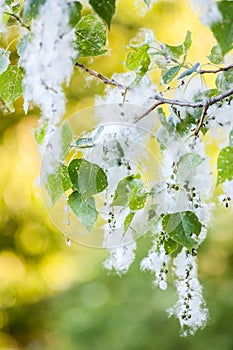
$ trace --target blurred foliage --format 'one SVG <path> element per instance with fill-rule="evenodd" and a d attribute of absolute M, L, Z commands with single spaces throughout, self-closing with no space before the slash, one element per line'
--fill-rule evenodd
<path fill-rule="evenodd" d="M 233 350 L 232 320 L 233 316 L 233 235 L 232 214 L 230 210 L 218 208 L 207 239 L 200 249 L 200 277 L 205 289 L 204 293 L 210 310 L 210 321 L 208 327 L 191 338 L 183 339 L 178 336 L 179 328 L 175 319 L 168 320 L 165 310 L 174 303 L 176 297 L 174 288 L 170 287 L 169 292 L 165 294 L 151 287 L 152 275 L 138 272 L 140 259 L 144 257 L 151 244 L 149 237 L 141 238 L 136 261 L 125 278 L 107 274 L 101 266 L 106 254 L 103 250 L 92 249 L 74 245 L 67 247 L 64 238 L 50 223 L 42 202 L 36 180 L 39 174 L 40 161 L 36 145 L 33 140 L 33 131 L 37 125 L 39 113 L 37 109 L 31 110 L 30 115 L 25 118 L 21 99 L 15 103 L 15 112 L 8 115 L 3 108 L 0 117 L 0 158 L 1 162 L 0 183 L 0 350 L 65 350 L 81 349 L 105 350 L 178 349 Z M 141 27 L 153 29 L 158 40 L 174 45 L 182 41 L 187 29 L 193 33 L 193 44 L 191 55 L 193 60 L 204 61 L 215 41 L 209 29 L 201 24 L 196 16 L 191 13 L 185 0 L 177 1 L 158 1 L 150 11 L 142 15 L 146 5 L 136 6 L 134 0 L 122 0 L 118 2 L 117 15 L 114 19 L 109 37 L 110 53 L 91 61 L 83 59 L 91 68 L 109 76 L 114 72 L 125 71 L 121 62 L 125 61 L 127 54 L 125 48 Z M 77 69 L 67 90 L 68 105 L 67 117 L 86 107 L 93 105 L 94 95 L 104 92 L 104 85 Z M 8 37 L 9 42 L 14 35 L 13 31 Z"/>

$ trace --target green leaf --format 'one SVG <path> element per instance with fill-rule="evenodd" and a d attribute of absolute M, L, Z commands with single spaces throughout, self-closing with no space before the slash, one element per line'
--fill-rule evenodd
<path fill-rule="evenodd" d="M 133 174 L 124 178 L 118 183 L 114 196 L 113 200 L 112 205 L 117 206 L 127 206 L 129 202 L 129 198 L 130 194 L 134 188 L 141 189 L 142 185 L 140 174 Z"/>
<path fill-rule="evenodd" d="M 210 62 L 214 64 L 218 64 L 223 63 L 223 58 L 222 51 L 219 45 L 214 46 L 211 50 L 211 54 L 208 56 L 207 57 L 209 58 Z"/>
<path fill-rule="evenodd" d="M 169 69 L 162 75 L 162 79 L 165 84 L 169 83 L 169 82 L 174 79 L 173 78 L 177 75 L 181 68 L 181 65 L 176 65 L 178 66 L 175 66 Z"/>
<path fill-rule="evenodd" d="M 62 165 L 61 168 L 61 178 L 62 188 L 64 192 L 69 190 L 69 189 L 73 187 L 73 185 L 70 179 L 69 173 L 68 170 L 68 166 Z"/>
<path fill-rule="evenodd" d="M 229 89 L 232 88 L 233 80 L 233 70 L 229 70 L 229 71 L 219 73 L 217 76 L 215 83 L 216 83 L 216 87 L 217 87 L 219 91 L 224 91 Z"/>
<path fill-rule="evenodd" d="M 197 69 L 200 65 L 200 64 L 198 61 L 194 66 L 187 70 L 182 73 L 178 78 L 178 79 L 182 79 L 187 76 L 188 76 L 197 71 Z"/>
<path fill-rule="evenodd" d="M 145 44 L 139 47 L 132 47 L 133 51 L 128 53 L 126 61 L 126 67 L 129 69 L 137 72 L 139 77 L 141 77 L 147 73 L 150 63 L 150 58 L 148 54 L 149 44 Z"/>
<path fill-rule="evenodd" d="M 31 33 L 29 33 L 27 34 L 21 38 L 17 45 L 17 53 L 19 57 L 19 63 L 21 66 L 21 58 L 25 51 L 31 35 Z"/>
<path fill-rule="evenodd" d="M 1 48 L 0 49 L 0 74 L 1 74 L 6 71 L 10 63 L 9 57 L 10 55 L 10 51 L 7 51 Z"/>
<path fill-rule="evenodd" d="M 104 126 L 100 126 L 97 130 L 94 136 L 93 137 L 85 138 L 80 138 L 75 142 L 77 147 L 80 148 L 90 148 L 95 146 L 94 141 L 98 139 L 99 135 L 101 134 L 104 129 Z"/>
<path fill-rule="evenodd" d="M 76 41 L 75 43 L 80 57 L 96 56 L 104 54 L 107 50 L 103 49 L 106 44 L 106 29 L 104 23 L 96 16 L 91 14 L 82 18 L 79 22 L 76 27 Z"/>
<path fill-rule="evenodd" d="M 42 125 L 36 129 L 35 128 L 34 137 L 35 139 L 38 144 L 41 145 L 43 142 L 44 137 L 45 137 L 48 125 L 48 123 L 46 123 Z"/>
<path fill-rule="evenodd" d="M 191 32 L 187 31 L 183 44 L 175 46 L 167 45 L 166 43 L 165 47 L 170 55 L 175 59 L 177 60 L 185 53 L 187 56 L 187 53 L 190 47 L 192 42 L 191 37 Z"/>
<path fill-rule="evenodd" d="M 189 211 L 184 211 L 186 212 L 181 212 L 170 214 L 165 215 L 162 221 L 163 230 L 168 234 L 170 238 L 176 242 L 189 250 L 193 249 L 196 245 L 196 241 L 192 237 L 193 233 L 194 235 L 199 236 L 202 226 L 197 217 L 193 212 Z"/>
<path fill-rule="evenodd" d="M 171 46 L 166 44 L 165 46 L 168 51 L 175 59 L 179 59 L 182 55 L 184 52 L 184 46 L 182 45 L 175 46 Z"/>
<path fill-rule="evenodd" d="M 222 53 L 224 55 L 233 48 L 233 1 L 220 1 L 216 4 L 218 4 L 218 8 L 220 12 L 222 15 L 222 20 L 214 23 L 212 24 L 211 29 L 220 47 L 221 47 Z"/>
<path fill-rule="evenodd" d="M 71 188 L 72 184 L 69 178 L 68 171 L 68 167 L 64 165 L 62 165 L 57 168 L 54 173 L 50 174 L 47 179 L 46 185 L 45 186 L 48 192 L 52 205 L 54 205 L 57 201 L 62 196 L 64 192 Z"/>
<path fill-rule="evenodd" d="M 29 21 L 37 16 L 39 13 L 41 6 L 45 4 L 46 0 L 26 0 L 24 7 L 24 11 L 23 16 L 24 20 Z"/>
<path fill-rule="evenodd" d="M 177 167 L 178 177 L 179 179 L 184 181 L 189 179 L 191 177 L 196 173 L 197 168 L 204 160 L 199 154 L 195 153 L 188 153 L 180 157 L 178 164 L 177 162 Z"/>
<path fill-rule="evenodd" d="M 102 168 L 96 164 L 90 162 L 84 159 L 80 158 L 81 159 L 74 159 L 69 165 L 68 169 L 70 178 L 73 184 L 78 190 L 84 199 L 88 198 L 95 194 L 102 192 L 106 188 L 108 184 L 106 175 Z"/>
<path fill-rule="evenodd" d="M 147 197 L 147 193 L 144 192 L 142 186 L 143 188 L 140 174 L 133 174 L 126 177 L 119 182 L 116 189 L 113 200 L 112 205 L 117 206 L 122 206 L 124 207 L 129 206 L 129 207 L 132 211 L 136 211 L 142 209 L 145 205 Z"/>
<path fill-rule="evenodd" d="M 129 208 L 134 211 L 140 210 L 140 209 L 144 208 L 146 201 L 147 197 L 147 193 L 143 192 L 140 191 L 140 188 L 136 187 L 135 187 L 130 194 L 129 199 Z"/>
<path fill-rule="evenodd" d="M 74 28 L 80 20 L 81 19 L 81 15 L 82 5 L 79 1 L 75 1 L 71 3 L 70 2 L 69 9 L 69 15 L 70 19 L 69 20 L 69 24 L 71 28 Z"/>
<path fill-rule="evenodd" d="M 68 204 L 74 213 L 79 219 L 83 226 L 89 231 L 92 229 L 98 217 L 98 213 L 96 210 L 95 205 L 95 201 L 93 197 L 88 198 L 87 200 L 83 200 L 81 195 L 78 191 L 74 191 L 69 197 L 68 200 Z"/>
<path fill-rule="evenodd" d="M 229 146 L 224 148 L 220 151 L 217 162 L 218 175 L 217 182 L 217 186 L 218 185 L 225 182 L 227 180 L 232 180 L 233 178 L 233 147 Z"/>
<path fill-rule="evenodd" d="M 126 217 L 124 221 L 124 231 L 126 232 L 130 226 L 131 223 L 135 215 L 135 214 L 134 212 L 130 212 Z"/>
<path fill-rule="evenodd" d="M 65 160 L 66 157 L 69 152 L 71 143 L 73 138 L 72 131 L 70 125 L 68 121 L 65 121 L 62 126 L 61 131 L 61 154 L 60 156 L 61 160 Z"/>
<path fill-rule="evenodd" d="M 164 248 L 166 252 L 166 253 L 170 255 L 176 251 L 178 247 L 178 243 L 173 240 L 169 238 L 170 239 L 165 240 L 163 244 L 164 244 Z"/>
<path fill-rule="evenodd" d="M 229 146 L 232 147 L 233 147 L 233 129 L 232 129 L 229 135 Z"/>
<path fill-rule="evenodd" d="M 7 106 L 11 112 L 14 112 L 14 109 L 13 102 L 22 95 L 23 91 L 22 86 L 22 82 L 24 74 L 22 69 L 19 67 L 10 65 L 6 71 L 0 75 L 0 95 Z"/>
<path fill-rule="evenodd" d="M 113 16 L 115 13 L 115 6 L 116 0 L 89 0 L 89 3 L 97 14 L 107 23 L 109 29 L 110 29 Z"/>
<path fill-rule="evenodd" d="M 186 52 L 190 49 L 192 43 L 191 32 L 189 31 L 187 31 L 185 39 L 183 44 Z"/>
<path fill-rule="evenodd" d="M 12 4 L 11 7 L 12 13 L 17 14 L 21 8 L 21 3 L 19 2 L 15 4 Z"/>
<path fill-rule="evenodd" d="M 94 147 L 93 139 L 91 138 L 80 138 L 75 142 L 77 147 L 77 148 L 81 149 L 90 148 Z"/>

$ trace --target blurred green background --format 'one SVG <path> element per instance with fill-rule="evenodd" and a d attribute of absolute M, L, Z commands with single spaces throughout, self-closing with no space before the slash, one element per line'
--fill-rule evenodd
<path fill-rule="evenodd" d="M 139 261 L 146 255 L 151 243 L 145 236 L 138 243 L 137 259 L 125 277 L 110 275 L 103 269 L 102 263 L 106 257 L 106 251 L 73 245 L 67 248 L 63 235 L 54 228 L 45 211 L 36 182 L 40 168 L 40 157 L 32 136 L 40 113 L 36 108 L 25 117 L 22 106 L 22 99 L 15 103 L 16 113 L 8 114 L 3 105 L 0 117 L 0 296 L 0 350 L 87 350 L 105 350 L 178 349 L 233 350 L 233 224 L 232 211 L 220 207 L 215 211 L 213 223 L 205 243 L 201 246 L 199 255 L 200 279 L 204 287 L 204 294 L 210 310 L 210 320 L 206 329 L 198 332 L 196 336 L 185 339 L 179 338 L 179 327 L 176 319 L 168 319 L 165 310 L 176 301 L 175 289 L 171 285 L 165 293 L 151 288 L 152 275 L 139 272 Z M 90 67 L 108 76 L 115 72 L 124 72 L 125 48 L 141 27 L 153 29 L 157 40 L 171 44 L 177 44 L 183 41 L 186 31 L 190 30 L 193 34 L 193 47 L 190 56 L 193 62 L 198 60 L 205 64 L 205 58 L 215 42 L 210 30 L 201 24 L 196 15 L 191 12 L 185 0 L 177 1 L 158 1 L 148 13 L 142 1 L 122 0 L 118 2 L 117 12 L 109 38 L 110 53 L 91 62 L 83 61 Z M 94 95 L 104 93 L 104 85 L 94 79 L 87 79 L 87 74 L 76 70 L 67 92 L 67 117 L 94 104 Z M 3 41 L 5 48 L 16 34 L 14 26 Z M 15 41 L 11 47 L 14 60 Z M 153 77 L 157 81 L 157 71 Z"/>

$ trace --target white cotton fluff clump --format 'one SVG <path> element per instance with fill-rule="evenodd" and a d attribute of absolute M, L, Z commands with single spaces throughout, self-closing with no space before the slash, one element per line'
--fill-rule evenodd
<path fill-rule="evenodd" d="M 133 262 L 135 258 L 136 242 L 132 241 L 132 242 L 126 245 L 120 246 L 122 247 L 113 248 L 109 248 L 108 250 L 109 256 L 105 262 L 104 261 L 104 266 L 107 270 L 112 271 L 114 271 L 121 275 L 127 272 L 130 266 Z"/>
<path fill-rule="evenodd" d="M 0 33 L 2 33 L 4 31 L 3 18 L 5 7 L 5 0 L 0 0 Z"/>
<path fill-rule="evenodd" d="M 214 117 L 208 119 L 208 127 L 210 128 L 211 132 L 211 136 L 217 140 L 218 142 L 219 147 L 222 148 L 228 146 L 229 140 L 229 134 L 233 128 L 233 120 L 232 116 L 233 112 L 233 105 L 231 104 L 226 104 L 221 107 L 222 108 L 218 108 L 215 106 L 211 106 L 209 113 L 209 114 Z"/>
<path fill-rule="evenodd" d="M 176 285 L 177 290 L 178 294 L 178 300 L 173 308 L 168 309 L 169 316 L 173 315 L 177 317 L 180 323 L 181 329 L 181 336 L 194 335 L 199 328 L 205 327 L 208 317 L 208 312 L 202 293 L 202 287 L 198 281 L 197 270 L 197 266 L 196 257 L 192 256 L 184 247 L 174 261 L 174 272 L 177 278 Z"/>
<path fill-rule="evenodd" d="M 219 196 L 218 199 L 221 204 L 224 204 L 228 209 L 229 205 L 232 205 L 233 201 L 233 180 L 226 180 L 222 185 L 224 193 Z"/>
<path fill-rule="evenodd" d="M 214 23 L 220 21 L 221 21 L 222 17 L 220 11 L 218 10 L 217 1 L 215 0 L 190 0 L 190 4 L 193 11 L 197 13 L 200 17 L 201 20 L 203 24 L 210 26 Z"/>
<path fill-rule="evenodd" d="M 122 89 L 114 89 L 111 87 L 107 86 L 105 91 L 105 95 L 102 97 L 97 96 L 96 101 L 96 106 L 99 106 L 103 104 L 115 104 L 124 102 L 136 106 L 140 106 L 144 108 L 143 111 L 151 106 L 154 102 L 153 98 L 157 92 L 156 86 L 152 84 L 151 80 L 147 77 L 145 75 L 137 85 L 133 86 L 133 82 L 135 81 L 136 76 L 136 72 L 128 72 L 126 73 L 118 74 L 114 74 L 112 78 L 118 83 L 126 87 L 131 87 L 125 91 Z M 134 115 L 133 115 L 131 120 L 124 120 L 127 122 L 132 122 Z"/>
<path fill-rule="evenodd" d="M 44 142 L 45 145 L 52 135 L 63 115 L 65 111 L 65 96 L 62 87 L 63 82 L 68 83 L 73 71 L 73 60 L 77 54 L 71 44 L 75 38 L 75 32 L 69 28 L 69 10 L 70 0 L 47 0 L 44 6 L 41 8 L 39 16 L 32 22 L 32 36 L 30 41 L 27 46 L 22 59 L 22 65 L 25 69 L 24 88 L 24 105 L 25 111 L 27 111 L 29 102 L 33 102 L 40 107 L 42 114 L 40 122 L 42 125 L 46 123 L 48 124 L 46 136 Z"/>
<path fill-rule="evenodd" d="M 223 188 L 225 195 L 231 199 L 232 201 L 233 199 L 233 180 L 229 181 L 231 180 L 226 180 L 223 184 Z"/>
<path fill-rule="evenodd" d="M 169 264 L 171 259 L 169 255 L 167 254 L 162 246 L 161 246 L 156 250 L 154 249 L 150 251 L 147 257 L 143 259 L 140 266 L 142 271 L 148 270 L 155 273 L 155 281 L 154 279 L 153 284 L 156 288 L 158 285 L 161 290 L 166 290 L 167 288 L 167 276 Z"/>

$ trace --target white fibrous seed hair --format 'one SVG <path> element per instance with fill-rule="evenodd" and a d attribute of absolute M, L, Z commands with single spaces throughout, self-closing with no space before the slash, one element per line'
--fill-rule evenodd
<path fill-rule="evenodd" d="M 107 270 L 112 271 L 114 271 L 120 275 L 126 273 L 133 262 L 135 258 L 136 242 L 132 241 L 131 243 L 115 248 L 109 248 L 108 250 L 109 256 L 105 262 L 104 261 L 104 266 Z"/>
<path fill-rule="evenodd" d="M 167 288 L 167 276 L 169 265 L 171 259 L 169 255 L 167 254 L 166 253 L 164 247 L 156 242 L 153 248 L 149 253 L 147 257 L 142 260 L 141 265 L 141 269 L 142 271 L 149 270 L 150 272 L 154 272 L 155 276 L 155 281 L 154 279 L 153 284 L 156 288 L 157 286 L 162 290 L 166 290 Z"/>
<path fill-rule="evenodd" d="M 203 24 L 210 26 L 214 23 L 220 21 L 221 21 L 222 17 L 220 11 L 218 10 L 217 1 L 215 0 L 190 0 L 190 4 L 192 9 L 199 15 L 201 20 Z"/>
<path fill-rule="evenodd" d="M 75 33 L 69 26 L 69 5 L 72 0 L 47 0 L 45 4 L 40 10 L 38 17 L 32 21 L 32 35 L 22 58 L 22 65 L 25 69 L 24 88 L 24 108 L 27 113 L 29 102 L 33 102 L 41 109 L 42 115 L 40 121 L 40 125 L 47 125 L 46 135 L 44 141 L 45 146 L 60 122 L 65 111 L 65 96 L 62 87 L 63 82 L 68 83 L 73 71 L 73 61 L 78 54 L 71 45 L 75 38 Z"/>
<path fill-rule="evenodd" d="M 197 266 L 196 257 L 191 254 L 184 248 L 182 250 L 174 260 L 174 272 L 177 278 L 175 283 L 178 295 L 178 300 L 174 307 L 168 309 L 169 317 L 173 315 L 177 317 L 180 323 L 181 329 L 181 336 L 194 335 L 199 328 L 205 327 L 208 317 L 208 312 L 202 293 L 202 287 L 199 282 L 197 274 Z"/>

